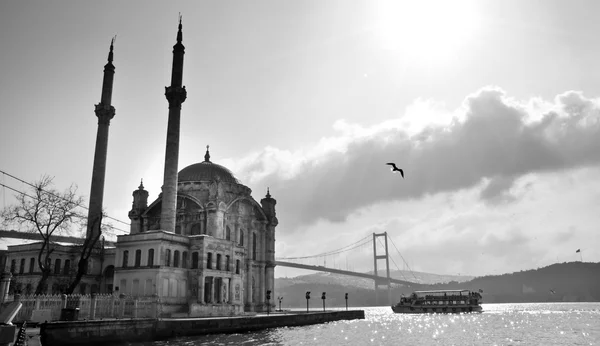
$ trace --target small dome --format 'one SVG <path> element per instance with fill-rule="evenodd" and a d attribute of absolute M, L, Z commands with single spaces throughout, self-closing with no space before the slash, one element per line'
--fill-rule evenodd
<path fill-rule="evenodd" d="M 178 182 L 203 181 L 211 181 L 219 179 L 224 182 L 240 184 L 238 181 L 233 175 L 231 171 L 220 165 L 207 161 L 197 163 L 183 168 L 178 174 Z"/>

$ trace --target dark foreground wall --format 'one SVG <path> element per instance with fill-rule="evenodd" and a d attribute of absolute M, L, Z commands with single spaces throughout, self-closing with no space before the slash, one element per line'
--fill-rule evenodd
<path fill-rule="evenodd" d="M 364 310 L 355 310 L 351 311 L 336 311 L 307 313 L 277 314 L 241 317 L 201 318 L 166 319 L 139 319 L 88 321 L 54 322 L 42 324 L 40 331 L 42 345 L 74 345 L 113 344 L 121 342 L 157 340 L 186 335 L 199 335 L 215 333 L 235 333 L 279 327 L 309 325 L 341 320 L 364 319 Z"/>

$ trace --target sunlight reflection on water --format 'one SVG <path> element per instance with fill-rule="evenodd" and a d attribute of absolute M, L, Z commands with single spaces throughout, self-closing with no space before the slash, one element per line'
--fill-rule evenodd
<path fill-rule="evenodd" d="M 537 303 L 533 304 L 483 304 L 484 312 L 480 314 L 394 314 L 389 307 L 365 308 L 365 320 L 341 321 L 312 326 L 272 329 L 265 331 L 240 334 L 200 336 L 181 338 L 145 344 L 154 346 L 165 345 L 355 345 L 545 345 L 600 345 L 600 303 Z"/>

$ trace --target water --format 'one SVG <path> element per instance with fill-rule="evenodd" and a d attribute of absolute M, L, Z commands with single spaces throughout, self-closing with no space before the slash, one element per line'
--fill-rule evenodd
<path fill-rule="evenodd" d="M 258 332 L 238 334 L 183 337 L 164 341 L 134 345 L 154 346 L 229 345 L 412 345 L 570 345 L 600 345 L 600 303 L 532 303 L 528 304 L 483 304 L 484 312 L 480 314 L 426 314 L 418 315 L 394 314 L 389 307 L 379 307 L 365 308 L 365 320 L 342 321 L 310 326 L 272 329 Z"/>

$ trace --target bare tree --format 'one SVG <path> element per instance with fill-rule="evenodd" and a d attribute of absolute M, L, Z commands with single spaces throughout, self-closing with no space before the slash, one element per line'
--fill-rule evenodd
<path fill-rule="evenodd" d="M 86 238 L 81 248 L 76 276 L 67 289 L 66 294 L 72 294 L 77 287 L 83 275 L 87 274 L 87 270 L 89 263 L 89 258 L 93 255 L 99 257 L 102 263 L 104 259 L 104 242 L 99 242 L 102 233 L 102 229 L 112 228 L 111 224 L 102 225 L 102 218 L 99 217 L 89 222 L 87 226 L 88 230 Z M 102 228 L 95 232 L 92 230 L 97 230 L 98 228 Z M 96 234 L 95 238 L 90 235 Z"/>
<path fill-rule="evenodd" d="M 38 253 L 37 260 L 42 276 L 36 287 L 35 294 L 42 294 L 48 278 L 51 274 L 51 264 L 49 258 L 54 250 L 51 241 L 52 236 L 68 233 L 85 218 L 79 208 L 83 202 L 83 198 L 77 195 L 77 186 L 72 185 L 62 193 L 52 188 L 52 177 L 44 175 L 41 179 L 33 184 L 31 194 L 20 194 L 16 196 L 17 200 L 16 204 L 6 207 L 1 214 L 5 222 L 13 222 L 24 227 L 29 231 L 38 233 L 42 239 L 42 245 Z"/>

